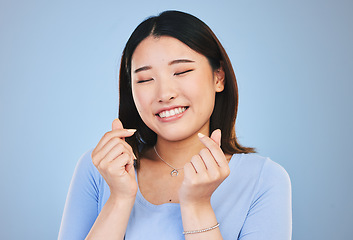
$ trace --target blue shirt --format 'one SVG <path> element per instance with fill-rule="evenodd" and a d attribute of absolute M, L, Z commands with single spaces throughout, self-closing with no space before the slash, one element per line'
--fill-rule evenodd
<path fill-rule="evenodd" d="M 291 197 L 291 184 L 287 172 L 279 165 L 268 158 L 262 157 L 256 154 L 234 154 L 229 162 L 230 174 L 212 195 L 211 203 L 220 226 L 220 230 L 224 240 L 291 240 L 292 220 Z M 58 239 L 69 240 L 84 239 L 88 233 L 110 195 L 109 187 L 92 162 L 91 151 L 83 155 L 77 165 L 72 180 L 66 202 Z M 130 240 L 167 240 L 179 240 L 184 239 L 180 207 L 179 203 L 167 203 L 160 205 L 154 205 L 147 201 L 138 190 L 127 228 L 125 239 Z"/>

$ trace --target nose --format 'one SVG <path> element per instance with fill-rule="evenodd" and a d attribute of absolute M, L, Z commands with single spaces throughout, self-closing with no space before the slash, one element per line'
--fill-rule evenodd
<path fill-rule="evenodd" d="M 176 98 L 178 96 L 176 87 L 173 80 L 161 80 L 159 81 L 158 82 L 158 101 L 161 102 L 169 102 Z"/>

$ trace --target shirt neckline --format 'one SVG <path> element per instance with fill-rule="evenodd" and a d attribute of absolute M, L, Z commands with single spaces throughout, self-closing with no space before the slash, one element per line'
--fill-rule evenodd
<path fill-rule="evenodd" d="M 180 208 L 180 203 L 168 203 L 158 204 L 160 205 L 153 204 L 146 200 L 140 191 L 139 185 L 138 183 L 137 172 L 135 168 L 135 176 L 138 187 L 136 198 L 137 202 L 146 207 L 149 208 L 156 210 L 156 209 L 175 208 Z M 230 161 L 229 162 L 229 166 L 231 169 L 240 161 L 236 161 L 239 160 L 243 154 L 233 154 Z M 225 182 L 227 180 L 226 178 Z"/>

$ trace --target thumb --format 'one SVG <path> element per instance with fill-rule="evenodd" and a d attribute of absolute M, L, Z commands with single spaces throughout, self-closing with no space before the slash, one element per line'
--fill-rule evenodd
<path fill-rule="evenodd" d="M 220 146 L 221 146 L 221 130 L 219 129 L 217 129 L 213 131 L 210 138 Z"/>
<path fill-rule="evenodd" d="M 112 123 L 112 130 L 116 130 L 123 129 L 123 126 L 121 122 L 117 117 Z"/>

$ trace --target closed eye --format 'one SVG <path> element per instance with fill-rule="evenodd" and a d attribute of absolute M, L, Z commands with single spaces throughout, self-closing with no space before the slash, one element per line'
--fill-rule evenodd
<path fill-rule="evenodd" d="M 154 80 L 152 79 L 148 79 L 146 80 L 138 80 L 137 83 L 143 83 L 148 82 Z"/>
<path fill-rule="evenodd" d="M 181 72 L 180 72 L 173 74 L 176 76 L 181 75 L 192 71 L 195 69 L 191 69 Z"/>

